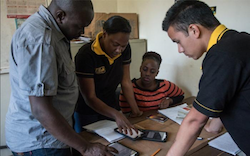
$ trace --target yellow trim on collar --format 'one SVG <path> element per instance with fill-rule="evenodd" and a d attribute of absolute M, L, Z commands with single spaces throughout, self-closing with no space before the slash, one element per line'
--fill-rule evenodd
<path fill-rule="evenodd" d="M 222 24 L 218 26 L 213 32 L 211 36 L 208 44 L 207 51 L 220 40 L 224 33 L 228 30 L 225 26 L 226 25 L 222 25 Z"/>
<path fill-rule="evenodd" d="M 103 36 L 103 32 L 101 32 L 97 34 L 96 37 L 95 41 L 92 43 L 91 47 L 92 51 L 93 51 L 98 55 L 104 55 L 108 58 L 109 62 L 110 66 L 111 65 L 115 62 L 113 61 L 122 55 L 120 54 L 118 55 L 113 58 L 112 58 L 103 51 L 100 45 L 99 39 Z"/>

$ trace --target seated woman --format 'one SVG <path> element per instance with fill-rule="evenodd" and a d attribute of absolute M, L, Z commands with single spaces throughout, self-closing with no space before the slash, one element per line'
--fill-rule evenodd
<path fill-rule="evenodd" d="M 76 132 L 82 132 L 82 126 L 104 119 L 111 119 L 115 120 L 119 128 L 131 131 L 133 127 L 126 117 L 120 112 L 115 109 L 120 107 L 115 101 L 115 91 L 120 82 L 125 96 L 128 100 L 129 105 L 132 109 L 132 114 L 135 116 L 139 116 L 143 113 L 139 110 L 134 98 L 133 89 L 130 77 L 129 70 L 131 59 L 131 49 L 129 43 L 129 36 L 131 31 L 131 27 L 129 23 L 125 18 L 118 16 L 112 16 L 103 24 L 103 32 L 98 33 L 94 41 L 81 47 L 75 58 L 76 72 L 80 89 L 80 93 L 74 115 Z"/>
<path fill-rule="evenodd" d="M 154 109 L 163 109 L 168 107 L 172 104 L 174 104 L 182 101 L 184 97 L 184 92 L 177 86 L 173 83 L 169 81 L 166 80 L 156 79 L 155 78 L 159 72 L 160 65 L 162 60 L 160 55 L 158 53 L 154 52 L 147 52 L 143 55 L 142 62 L 140 68 L 141 77 L 139 79 L 135 79 L 135 78 L 132 80 L 134 93 L 135 98 L 138 106 L 141 111 L 146 111 Z M 127 99 L 124 95 L 123 91 L 122 90 L 119 98 L 119 102 L 121 109 L 123 113 L 129 113 L 131 110 L 131 108 L 127 101 Z"/>

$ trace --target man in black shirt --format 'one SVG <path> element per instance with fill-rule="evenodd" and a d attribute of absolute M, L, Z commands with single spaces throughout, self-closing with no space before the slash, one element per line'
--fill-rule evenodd
<path fill-rule="evenodd" d="M 248 141 L 250 140 L 250 135 L 247 134 L 250 132 L 250 125 L 248 121 L 250 120 L 250 46 L 250 35 L 246 33 L 240 33 L 236 31 L 228 29 L 215 18 L 209 6 L 202 2 L 198 1 L 178 1 L 169 9 L 163 22 L 163 30 L 167 31 L 170 38 L 177 43 L 179 52 L 184 54 L 194 59 L 198 59 L 206 52 L 206 56 L 203 61 L 202 68 L 203 74 L 200 80 L 198 95 L 193 104 L 193 107 L 182 123 L 177 135 L 175 141 L 167 155 L 172 155 L 177 156 L 185 154 L 195 141 L 197 137 L 206 123 L 209 117 L 220 117 L 225 127 L 241 150 L 250 156 L 250 150 Z"/>

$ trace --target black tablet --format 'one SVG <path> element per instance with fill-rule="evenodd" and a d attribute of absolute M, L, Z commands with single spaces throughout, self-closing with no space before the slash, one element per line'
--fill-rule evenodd
<path fill-rule="evenodd" d="M 113 143 L 112 143 L 109 145 L 107 145 L 114 148 L 120 153 L 116 154 L 118 153 L 111 153 L 114 154 L 114 156 L 139 156 L 139 153 L 136 151 L 121 144 L 117 142 Z"/>
<path fill-rule="evenodd" d="M 167 140 L 167 132 L 160 131 L 150 130 L 141 130 L 143 134 L 142 133 L 141 139 L 143 140 L 147 140 L 161 142 L 166 142 Z"/>
<path fill-rule="evenodd" d="M 139 139 L 153 141 L 162 142 L 166 142 L 167 138 L 167 132 L 162 131 L 150 130 L 138 129 L 138 133 L 135 132 L 135 130 L 133 130 L 133 135 L 130 135 L 129 132 L 127 134 L 123 132 L 120 132 L 117 127 L 116 129 L 113 129 L 117 132 L 133 140 L 137 140 Z"/>

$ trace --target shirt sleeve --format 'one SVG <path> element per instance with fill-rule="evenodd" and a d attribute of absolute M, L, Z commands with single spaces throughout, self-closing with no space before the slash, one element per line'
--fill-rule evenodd
<path fill-rule="evenodd" d="M 90 42 L 88 45 L 84 45 L 84 47 L 80 48 L 80 49 L 76 56 L 75 57 L 75 61 L 76 75 L 79 77 L 94 78 L 94 68 L 95 70 L 94 64 L 95 60 L 94 59 L 91 55 L 89 51 L 91 50 L 89 46 L 91 46 Z"/>
<path fill-rule="evenodd" d="M 122 54 L 123 62 L 123 64 L 130 64 L 131 62 L 131 47 L 129 43 Z"/>
<path fill-rule="evenodd" d="M 51 96 L 56 95 L 57 91 L 58 80 L 57 73 L 58 73 L 57 68 L 56 55 L 53 48 L 49 44 L 43 43 L 39 43 L 41 44 L 35 43 L 37 44 L 29 44 L 19 47 L 18 48 L 16 53 L 17 59 L 16 57 L 17 64 L 19 85 L 20 91 L 21 92 L 25 95 L 32 96 Z"/>
<path fill-rule="evenodd" d="M 213 51 L 210 51 L 205 58 L 203 62 L 203 74 L 200 81 L 199 86 L 199 91 L 197 97 L 194 102 L 193 105 L 197 110 L 206 115 L 212 117 L 219 117 L 225 106 L 233 97 L 237 91 L 240 80 L 240 76 L 242 72 L 242 66 L 239 60 L 229 56 L 225 55 L 222 56 L 216 53 L 210 54 Z"/>

